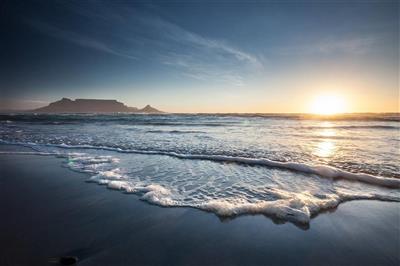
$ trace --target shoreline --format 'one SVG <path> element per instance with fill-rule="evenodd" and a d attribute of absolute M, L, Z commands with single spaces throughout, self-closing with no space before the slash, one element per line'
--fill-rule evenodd
<path fill-rule="evenodd" d="M 79 265 L 276 265 L 378 265 L 399 265 L 400 257 L 397 253 L 400 248 L 400 204 L 391 202 L 365 201 L 352 201 L 341 204 L 338 208 L 321 213 L 311 220 L 309 230 L 302 230 L 290 223 L 278 224 L 282 221 L 274 221 L 261 215 L 248 215 L 227 219 L 220 219 L 214 214 L 191 208 L 178 207 L 174 208 L 164 208 L 141 201 L 138 196 L 108 189 L 97 185 L 85 183 L 87 174 L 74 172 L 61 166 L 62 159 L 48 156 L 0 154 L 0 163 L 2 170 L 0 181 L 0 197 L 2 217 L 0 224 L 2 230 L 0 260 L 0 265 L 47 265 L 49 258 L 66 255 L 74 255 L 80 259 Z"/>

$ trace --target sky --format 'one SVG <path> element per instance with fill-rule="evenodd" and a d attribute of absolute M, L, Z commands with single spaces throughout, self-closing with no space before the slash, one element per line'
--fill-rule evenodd
<path fill-rule="evenodd" d="M 323 95 L 334 95 L 346 104 L 345 112 L 399 112 L 399 2 L 394 1 L 202 1 L 18 1 L 4 0 L 0 4 L 0 105 L 4 108 L 27 109 L 41 106 L 64 97 L 77 98 L 116 99 L 130 106 L 141 107 L 149 104 L 167 112 L 217 112 L 300 113 L 309 112 L 312 105 Z"/>

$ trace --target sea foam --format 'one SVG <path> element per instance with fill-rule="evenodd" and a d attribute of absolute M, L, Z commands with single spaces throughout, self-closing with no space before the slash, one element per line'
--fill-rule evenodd
<path fill-rule="evenodd" d="M 295 192 L 276 187 L 266 187 L 271 198 L 267 199 L 261 191 L 254 197 L 247 193 L 244 185 L 236 191 L 237 195 L 229 193 L 222 197 L 217 193 L 207 193 L 207 189 L 203 189 L 201 184 L 184 181 L 196 187 L 192 192 L 188 193 L 173 185 L 180 180 L 162 184 L 153 183 L 153 179 L 148 176 L 149 182 L 142 178 L 136 178 L 130 174 L 123 171 L 120 167 L 120 159 L 109 155 L 92 155 L 80 152 L 63 153 L 42 153 L 48 155 L 55 155 L 66 158 L 66 166 L 74 170 L 91 174 L 87 182 L 94 182 L 114 190 L 120 190 L 126 193 L 133 193 L 139 195 L 141 199 L 150 203 L 167 207 L 190 207 L 212 212 L 221 217 L 233 217 L 248 214 L 260 214 L 295 223 L 308 224 L 313 216 L 324 210 L 334 208 L 342 202 L 357 199 L 363 199 L 391 201 L 400 201 L 400 197 L 396 194 L 389 194 L 385 195 L 368 192 L 362 192 L 354 193 L 349 190 L 337 189 L 328 189 L 324 192 L 299 191 Z M 334 179 L 338 174 L 335 170 L 328 167 L 316 167 L 311 170 L 302 164 L 300 171 L 313 174 L 318 173 Z M 37 152 L 18 152 L 17 154 L 41 154 Z M 299 167 L 295 164 L 285 168 Z M 253 193 L 258 192 L 254 189 Z M 224 164 L 219 166 L 223 168 Z"/>

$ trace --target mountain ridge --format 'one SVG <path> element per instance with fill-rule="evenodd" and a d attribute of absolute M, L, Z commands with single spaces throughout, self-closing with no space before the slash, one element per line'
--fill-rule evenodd
<path fill-rule="evenodd" d="M 118 100 L 100 99 L 82 99 L 78 98 L 74 100 L 65 97 L 60 100 L 51 103 L 46 106 L 31 110 L 31 112 L 44 113 L 118 113 L 122 112 L 129 113 L 165 113 L 147 104 L 144 108 L 140 109 L 136 107 L 130 107 L 121 102 L 116 101 Z"/>

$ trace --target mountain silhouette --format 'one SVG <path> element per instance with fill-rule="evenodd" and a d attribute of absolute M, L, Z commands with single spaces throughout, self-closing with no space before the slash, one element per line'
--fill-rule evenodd
<path fill-rule="evenodd" d="M 80 99 L 72 100 L 68 98 L 62 98 L 61 100 L 51 103 L 47 106 L 32 110 L 32 112 L 43 113 L 116 113 L 120 112 L 133 113 L 163 113 L 163 112 L 152 107 L 148 105 L 141 109 L 134 107 L 129 107 L 122 103 L 115 100 L 86 99 Z"/>
<path fill-rule="evenodd" d="M 146 105 L 143 109 L 139 110 L 139 112 L 148 113 L 160 113 L 160 111 L 150 105 Z"/>

